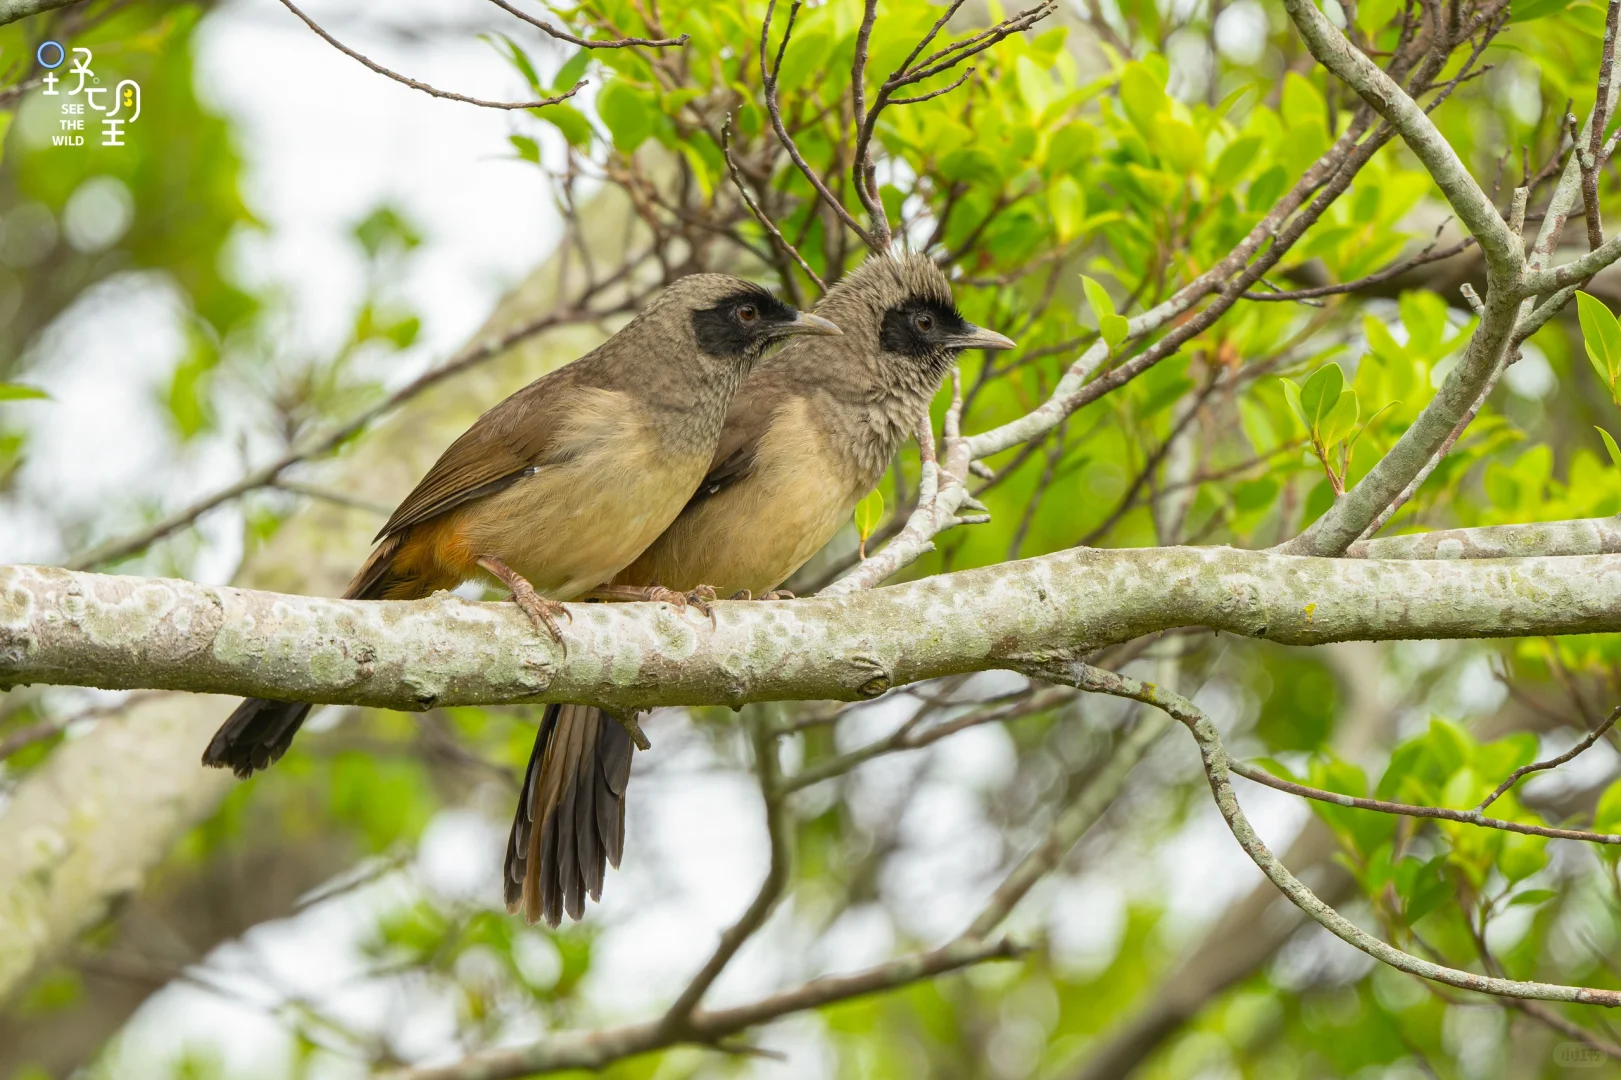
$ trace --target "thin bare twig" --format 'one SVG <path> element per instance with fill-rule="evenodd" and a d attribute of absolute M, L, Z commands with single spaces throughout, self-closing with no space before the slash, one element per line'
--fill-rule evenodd
<path fill-rule="evenodd" d="M 1415 255 L 1399 260 L 1380 270 L 1350 282 L 1293 290 L 1280 290 L 1270 293 L 1247 292 L 1242 295 L 1244 299 L 1261 302 L 1299 301 L 1354 292 L 1389 280 L 1418 267 L 1452 257 L 1474 246 L 1475 240 L 1470 237 L 1439 251 L 1433 251 L 1434 242 Z"/>
<path fill-rule="evenodd" d="M 762 83 L 762 95 L 777 138 L 787 152 L 791 160 L 837 217 L 874 251 L 884 250 L 888 244 L 881 244 L 875 235 L 862 227 L 827 186 L 818 172 L 807 162 L 784 122 L 777 90 L 780 68 L 803 0 L 792 0 L 787 24 L 774 61 L 768 65 L 770 28 L 777 0 L 769 0 L 762 26 L 759 47 L 759 64 Z"/>
<path fill-rule="evenodd" d="M 804 273 L 825 293 L 827 286 L 794 245 L 787 240 L 775 224 L 759 208 L 747 190 L 731 150 L 731 114 L 728 113 L 722 127 L 722 148 L 731 178 L 742 200 L 752 216 L 767 232 L 782 251 L 794 259 Z"/>
<path fill-rule="evenodd" d="M 1605 720 L 1568 751 L 1553 758 L 1535 762 L 1519 767 L 1475 808 L 1476 812 L 1481 812 L 1510 789 L 1524 776 L 1534 772 L 1554 769 L 1572 760 L 1592 746 L 1621 719 L 1621 706 L 1617 706 Z"/>
<path fill-rule="evenodd" d="M 1229 771 L 1266 786 L 1303 797 L 1347 807 L 1395 815 L 1452 821 L 1475 826 L 1550 838 L 1575 840 L 1610 845 L 1621 845 L 1621 835 L 1546 827 L 1485 817 L 1477 810 L 1464 811 L 1349 796 L 1283 779 L 1255 766 L 1236 760 L 1229 762 Z"/>
<path fill-rule="evenodd" d="M 765 809 L 767 831 L 770 841 L 770 858 L 768 872 L 754 900 L 739 919 L 724 931 L 713 954 L 659 1021 L 659 1028 L 671 1036 L 689 1033 L 692 1029 L 694 1013 L 706 993 L 746 941 L 758 931 L 777 904 L 789 882 L 792 856 L 792 834 L 790 822 L 784 806 L 775 726 L 762 711 L 769 706 L 756 709 L 750 725 L 758 783 Z"/>
<path fill-rule="evenodd" d="M 556 104 L 574 96 L 588 82 L 582 79 L 567 91 L 552 97 L 524 102 L 500 102 L 481 99 L 442 90 L 394 71 L 377 63 L 359 52 L 343 44 L 289 0 L 279 0 L 282 4 L 328 44 L 376 73 L 437 98 L 488 108 L 504 110 L 532 109 Z"/>
<path fill-rule="evenodd" d="M 658 48 L 683 46 L 689 41 L 689 35 L 683 34 L 676 38 L 653 39 L 634 37 L 623 37 L 606 40 L 594 40 L 581 38 L 527 13 L 503 0 L 489 0 L 494 4 L 520 20 L 539 29 L 551 37 L 588 49 L 614 49 L 630 47 L 649 47 Z"/>

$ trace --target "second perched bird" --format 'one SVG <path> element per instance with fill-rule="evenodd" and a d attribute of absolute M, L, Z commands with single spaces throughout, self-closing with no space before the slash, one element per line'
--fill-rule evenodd
<path fill-rule="evenodd" d="M 349 599 L 417 599 L 486 573 L 504 583 L 537 626 L 562 641 L 555 620 L 561 601 L 580 597 L 630 563 L 676 517 L 705 474 L 734 393 L 753 364 L 774 341 L 797 334 L 839 334 L 836 325 L 785 305 L 758 286 L 733 276 L 705 274 L 685 277 L 670 285 L 622 330 L 588 354 L 534 381 L 488 411 L 447 449 L 380 531 L 378 545 L 345 592 Z M 311 705 L 248 698 L 225 721 L 202 756 L 206 765 L 228 766 L 243 778 L 284 754 Z"/>
<path fill-rule="evenodd" d="M 709 585 L 721 596 L 770 593 L 831 539 L 882 475 L 899 445 L 911 436 L 946 374 L 962 350 L 1014 348 L 1005 336 L 966 323 L 955 307 L 949 283 L 934 261 L 922 255 L 875 255 L 832 287 L 816 310 L 845 331 L 839 340 L 795 342 L 757 367 L 734 399 L 708 474 L 673 524 L 600 594 L 619 599 L 657 599 Z M 625 729 L 592 706 L 552 705 L 543 715 L 509 840 L 504 879 L 508 909 L 556 926 L 564 910 L 578 920 L 586 893 L 598 900 L 607 861 L 618 867 L 623 848 L 625 792 L 633 747 Z"/>

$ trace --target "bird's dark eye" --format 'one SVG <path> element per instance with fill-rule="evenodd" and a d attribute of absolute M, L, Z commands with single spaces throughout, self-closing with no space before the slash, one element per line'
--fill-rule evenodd
<path fill-rule="evenodd" d="M 759 318 L 759 312 L 756 306 L 748 303 L 737 308 L 736 312 L 736 316 L 739 321 L 746 325 L 751 324 Z"/>
<path fill-rule="evenodd" d="M 921 333 L 929 333 L 934 327 L 934 317 L 926 313 L 920 313 L 914 316 L 913 322 L 916 329 Z"/>

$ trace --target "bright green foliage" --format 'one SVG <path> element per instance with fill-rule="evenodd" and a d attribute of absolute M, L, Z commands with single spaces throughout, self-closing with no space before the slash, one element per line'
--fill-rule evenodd
<path fill-rule="evenodd" d="M 1212 46 L 1209 8 L 1119 0 L 1101 32 L 1079 4 L 973 59 L 974 74 L 949 93 L 884 110 L 875 132 L 879 196 L 896 235 L 942 259 L 966 317 L 1017 338 L 1017 352 L 963 356 L 963 431 L 975 434 L 1026 414 L 1097 339 L 1109 350 L 1102 375 L 1132 361 L 1171 327 L 1133 340 L 1131 322 L 1225 258 L 1349 126 L 1354 99 L 1313 65 L 1277 2 L 1267 0 L 1253 58 Z M 1011 924 L 1030 950 L 1019 960 L 836 1005 L 809 1020 L 838 1076 L 1070 1076 L 1112 1037 L 1190 995 L 1192 1016 L 1169 1018 L 1135 1063 L 1144 1077 L 1374 1077 L 1423 1062 L 1440 1077 L 1555 1077 L 1554 1034 L 1519 1015 L 1461 1003 L 1305 934 L 1203 995 L 1193 992 L 1215 901 L 1190 916 L 1174 904 L 1190 873 L 1178 856 L 1210 821 L 1209 790 L 1184 744 L 1138 766 L 1121 797 Z M 1202 542 L 1261 548 L 1292 537 L 1362 479 L 1413 423 L 1467 347 L 1476 322 L 1442 262 L 1310 304 L 1245 299 L 1163 361 L 1076 413 L 1040 444 L 1007 450 L 973 486 L 992 522 L 948 531 L 909 573 L 920 575 L 1068 548 Z M 435 815 L 471 807 L 503 829 L 541 710 L 450 709 L 418 717 L 358 712 L 308 730 L 274 771 L 240 788 L 178 848 L 144 900 L 228 866 L 283 853 L 318 885 L 370 858 L 388 894 L 362 944 L 378 974 L 441 996 L 467 1049 L 555 1030 L 639 1019 L 605 1007 L 599 980 L 626 909 L 599 908 L 556 934 L 521 926 L 490 897 L 448 898 L 419 885 L 409 864 Z M 0 488 L 27 451 L 12 418 L 72 404 L 35 402 L 18 358 L 79 296 L 120 268 L 161 271 L 186 298 L 185 346 L 157 395 L 177 442 L 218 433 L 229 406 L 247 401 L 278 445 L 377 401 L 380 360 L 413 345 L 422 323 L 398 290 L 402 269 L 420 256 L 421 230 L 395 207 L 368 209 L 346 237 L 366 266 L 366 292 L 330 356 L 285 356 L 273 295 L 252 296 L 220 270 L 227 236 L 257 226 L 240 198 L 232 131 L 192 96 L 195 6 L 134 4 L 86 39 L 129 44 L 121 60 L 165 106 L 114 172 L 135 205 L 130 230 L 101 259 L 57 247 L 47 261 L 1 273 Z M 545 16 L 579 31 L 691 35 L 682 50 L 579 50 L 529 34 L 491 35 L 492 65 L 538 97 L 589 84 L 569 102 L 515 115 L 487 152 L 527 164 L 555 190 L 645 178 L 639 203 L 672 235 L 701 220 L 659 258 L 751 273 L 808 306 L 816 287 L 737 201 L 721 130 L 752 196 L 821 277 L 832 280 L 867 256 L 777 145 L 762 95 L 756 43 L 767 4 L 608 1 Z M 1566 748 L 1613 705 L 1621 647 L 1612 638 L 1381 648 L 1370 660 L 1186 634 L 1178 681 L 1209 699 L 1234 753 L 1331 792 L 1462 809 L 1475 806 L 1516 767 Z M 1088 701 L 1014 714 L 986 725 L 1012 760 L 1005 775 L 956 780 L 926 750 L 864 765 L 793 798 L 794 878 L 771 927 L 785 982 L 815 969 L 819 946 L 849 923 L 870 918 L 898 953 L 927 945 L 902 885 L 927 871 L 982 898 L 1099 774 L 1136 718 Z M 1358 921 L 1408 950 L 1482 971 L 1481 940 L 1508 975 L 1614 986 L 1615 850 L 1312 803 L 1313 883 Z M 1471 425 L 1385 532 L 1613 515 L 1621 511 L 1621 330 L 1602 276 L 1534 337 Z M 1482 56 L 1492 73 L 1463 83 L 1431 115 L 1476 177 L 1489 181 L 1506 151 L 1504 205 L 1525 145 L 1533 170 L 1560 150 L 1565 102 L 1586 113 L 1602 34 L 1602 5 L 1528 0 Z M 1249 296 L 1356 281 L 1427 245 L 1447 212 L 1414 157 L 1394 143 L 1374 155 Z M 799 7 L 778 80 L 783 114 L 806 161 L 868 225 L 849 180 L 848 86 L 862 4 L 833 0 Z M 749 772 L 736 715 L 716 707 L 658 729 L 631 796 Z M 1621 784 L 1608 775 L 1561 788 L 1531 777 L 1489 807 L 1506 821 L 1621 831 Z M 21 140 L 0 109 L 0 217 L 36 202 L 58 217 L 86 176 Z M 881 3 L 867 73 L 867 103 L 943 10 L 932 3 Z M 788 708 L 788 770 L 824 763 L 866 739 L 865 721 L 820 722 L 824 702 Z M 909 508 L 917 457 L 910 450 L 854 512 L 852 551 Z M 303 1068 L 327 1055 L 381 1052 L 296 1002 L 281 1010 Z M 614 1077 L 729 1076 L 755 1064 L 692 1048 L 618 1063 Z M 1365 0 L 1354 6 L 1359 41 L 1382 57 L 1397 45 L 1402 3 Z M 26 1007 L 61 1016 L 98 990 L 66 968 L 39 983 Z M 282 492 L 243 504 L 249 552 L 300 504 Z M 1251 939 L 1281 908 L 1263 902 L 1239 927 L 1215 923 L 1219 956 Z M 5 782 L 33 771 L 64 739 L 54 731 L 5 758 Z M 1294 858 L 1284 817 L 1262 817 L 1263 793 L 1237 782 L 1270 845 Z M 1077 948 L 1064 934 L 1095 927 L 1099 892 L 1116 902 L 1117 931 Z M 0 740 L 53 715 L 34 700 L 0 710 Z M 632 811 L 626 860 L 655 865 L 647 823 Z M 973 34 L 1000 11 L 967 4 L 941 41 Z M 198 540 L 189 536 L 151 557 L 188 573 Z M 0 67 L 36 33 L 26 24 L 0 28 Z M 1621 207 L 1608 171 L 1600 192 L 1611 231 Z M 208 1055 L 193 1053 L 176 1075 L 219 1074 Z M 918 97 L 951 86 L 960 68 L 903 91 Z M 788 4 L 777 4 L 768 51 L 784 38 Z M 1201 86 L 1198 62 L 1213 52 L 1217 81 Z M 952 829 L 943 849 L 925 835 L 941 819 Z M 630 896 L 641 915 L 667 898 Z"/>
<path fill-rule="evenodd" d="M 882 490 L 875 488 L 860 500 L 854 512 L 854 521 L 860 539 L 862 552 L 864 557 L 866 540 L 873 534 L 883 520 L 885 505 Z"/>

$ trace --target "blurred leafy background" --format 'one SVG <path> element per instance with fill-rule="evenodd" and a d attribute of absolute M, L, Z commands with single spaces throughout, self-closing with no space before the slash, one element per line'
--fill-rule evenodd
<path fill-rule="evenodd" d="M 697 267 L 739 269 L 817 295 L 737 202 L 717 136 L 727 114 L 743 182 L 820 275 L 830 278 L 865 255 L 772 147 L 754 59 L 764 4 L 594 2 L 550 16 L 566 23 L 692 35 L 682 51 L 564 49 L 483 4 L 311 5 L 329 29 L 429 81 L 511 98 L 592 83 L 568 104 L 498 116 L 412 95 L 331 52 L 276 5 L 88 1 L 0 28 L 3 85 L 22 85 L 44 38 L 93 47 L 97 65 L 142 82 L 145 111 L 123 150 L 51 147 L 52 102 L 34 89 L 6 97 L 0 176 L 0 381 L 50 395 L 0 402 L 0 561 L 63 561 L 148 525 L 392 394 L 488 325 L 505 326 L 626 266 L 644 283 Z M 745 740 L 727 712 L 660 710 L 633 783 L 627 862 L 582 925 L 527 928 L 498 909 L 497 858 L 537 710 L 445 709 L 419 717 L 329 708 L 279 767 L 231 792 L 112 917 L 0 1012 L 0 1076 L 335 1076 L 644 1015 L 671 996 L 752 893 L 766 856 Z M 1376 965 L 1301 921 L 1243 861 L 1213 813 L 1192 747 L 1172 738 L 1149 753 L 1101 821 L 1015 914 L 1025 957 L 780 1022 L 757 1039 L 787 1062 L 684 1049 L 616 1065 L 615 1076 L 1488 1077 L 1564 1076 L 1571 1034 L 1503 1003 L 1465 1000 Z M 966 315 L 1018 338 L 1018 352 L 964 358 L 965 430 L 978 432 L 1029 411 L 1115 316 L 1149 308 L 1223 256 L 1345 127 L 1350 103 L 1306 54 L 1276 2 L 1072 4 L 983 55 L 962 89 L 884 114 L 878 179 L 896 233 L 949 265 Z M 1317 304 L 1245 302 L 1175 355 L 1001 460 L 980 493 L 993 522 L 948 533 L 915 575 L 1084 546 L 1220 543 L 1261 548 L 1297 533 L 1394 443 L 1456 359 L 1474 321 L 1458 286 L 1483 279 L 1474 251 L 1466 250 Z M 789 901 L 717 989 L 728 1000 L 876 961 L 953 933 L 1069 801 L 1108 768 L 1136 714 L 1122 704 L 1046 695 L 1011 676 L 976 676 L 846 709 L 798 705 L 788 771 L 817 768 L 924 713 L 940 724 L 1000 705 L 955 733 L 807 784 L 793 802 L 797 860 Z M 1186 634 L 1118 658 L 1153 671 L 1166 663 L 1218 722 L 1233 750 L 1335 791 L 1470 806 L 1518 764 L 1574 744 L 1621 691 L 1611 639 L 1286 648 Z M 1254 818 L 1294 869 L 1366 927 L 1457 964 L 1498 963 L 1517 977 L 1615 986 L 1621 891 L 1614 855 L 1535 838 L 1426 826 L 1245 790 Z M 118 569 L 331 591 L 391 500 L 482 403 L 568 358 L 622 316 L 610 306 L 410 401 L 406 412 L 112 564 Z M 1390 526 L 1402 530 L 1611 515 L 1621 511 L 1621 471 L 1595 427 L 1621 435 L 1621 416 L 1572 310 L 1534 336 L 1463 440 Z M 1586 1 L 1525 4 L 1433 116 L 1479 178 L 1503 175 L 1497 198 L 1559 153 L 1566 100 L 1590 107 L 1605 9 Z M 1424 172 L 1396 145 L 1379 152 L 1268 279 L 1284 290 L 1353 280 L 1458 237 Z M 860 5 L 836 0 L 801 10 L 779 83 L 800 147 L 820 168 L 838 148 Z M 14 692 L 0 699 L 0 799 L 121 701 L 108 695 Z M 1512 819 L 1621 826 L 1621 761 L 1609 741 L 1497 805 Z M 885 5 L 870 68 L 891 71 L 942 10 L 923 3 Z M 866 512 L 880 541 L 916 497 L 916 454 L 905 452 Z M 794 583 L 810 589 L 855 558 L 855 525 Z M 1389 44 L 1398 3 L 1356 9 L 1368 42 Z M 1006 12 L 969 3 L 953 29 L 987 26 Z M 1618 1041 L 1600 1017 L 1557 1013 L 1598 1040 Z M 1589 291 L 1613 305 L 1621 287 L 1606 274 Z"/>

